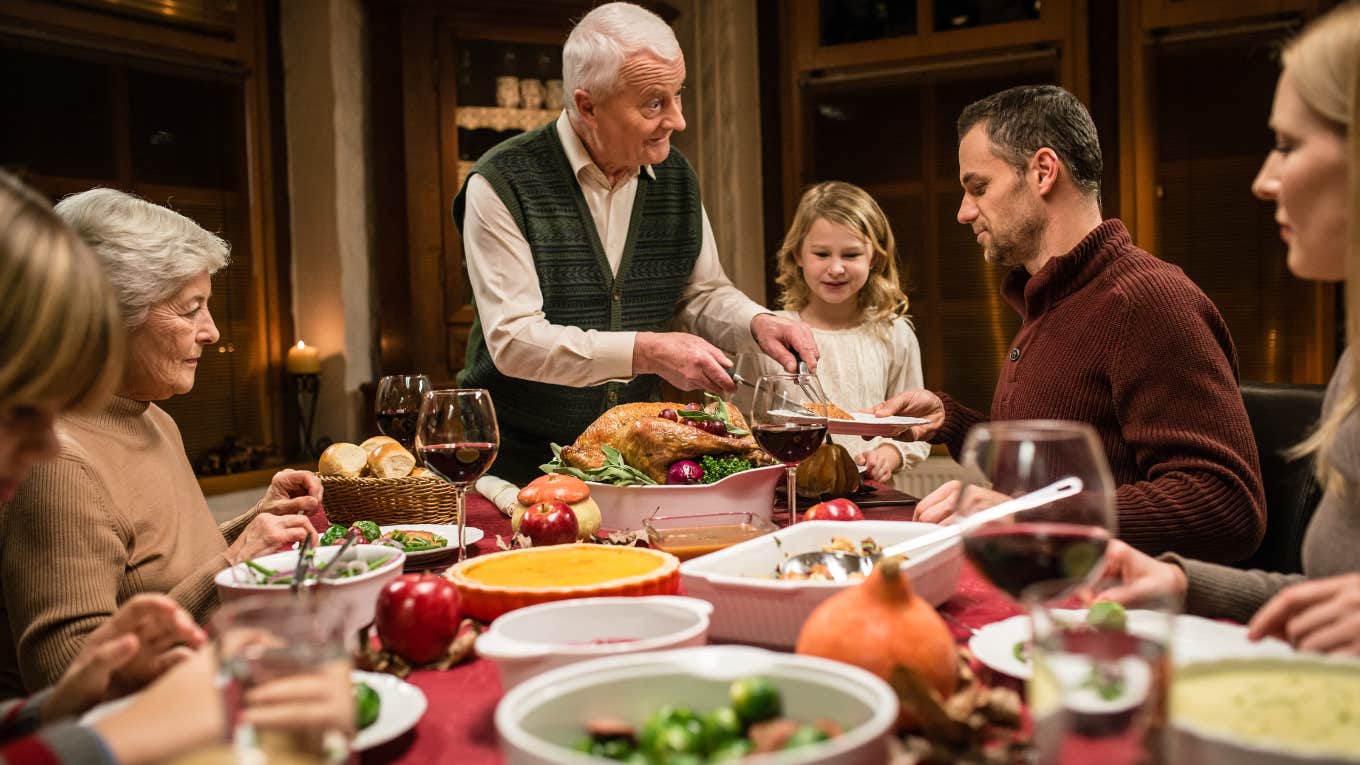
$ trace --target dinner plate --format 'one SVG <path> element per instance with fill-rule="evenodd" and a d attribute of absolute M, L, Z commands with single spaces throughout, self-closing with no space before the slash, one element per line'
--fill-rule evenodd
<path fill-rule="evenodd" d="M 379 527 L 383 534 L 396 530 L 428 531 L 445 538 L 448 542 L 448 546 L 417 552 L 407 552 L 407 568 L 413 568 L 426 566 L 436 561 L 440 561 L 457 554 L 457 526 L 449 524 L 412 524 L 384 525 Z M 469 546 L 481 540 L 485 533 L 480 529 L 465 525 L 464 532 L 464 545 Z"/>
<path fill-rule="evenodd" d="M 428 705 L 426 697 L 419 688 L 403 680 L 388 674 L 355 670 L 350 673 L 353 683 L 365 682 L 377 692 L 381 703 L 378 719 L 371 725 L 357 733 L 351 743 L 352 751 L 363 751 L 392 740 L 414 727 L 424 714 Z"/>
<path fill-rule="evenodd" d="M 424 693 L 417 687 L 392 675 L 356 670 L 352 670 L 350 676 L 353 683 L 365 682 L 379 695 L 380 707 L 378 719 L 371 725 L 357 733 L 351 741 L 351 750 L 357 752 L 366 750 L 392 740 L 414 727 L 426 711 L 428 703 Z M 88 726 L 131 704 L 138 694 L 128 696 L 101 704 L 87 711 L 80 719 L 80 724 Z"/>
<path fill-rule="evenodd" d="M 852 419 L 827 419 L 828 433 L 838 435 L 877 436 L 895 436 L 911 426 L 929 424 L 929 419 L 902 416 L 876 417 L 867 413 L 856 412 L 851 414 Z"/>
<path fill-rule="evenodd" d="M 1246 627 L 1190 615 L 1177 615 L 1172 626 L 1172 658 L 1177 665 L 1228 658 L 1289 657 L 1295 654 L 1287 643 L 1270 637 L 1256 643 L 1248 640 Z M 1019 615 L 983 626 L 970 639 L 969 648 L 981 663 L 998 672 L 1021 679 L 1030 679 L 1033 670 L 1027 655 L 1024 661 L 1016 657 L 1016 644 L 1028 641 L 1032 636 L 1030 616 Z M 1148 624 L 1161 616 L 1152 611 L 1128 610 L 1128 628 L 1133 633 L 1157 631 Z M 1086 610 L 1054 610 L 1055 618 L 1075 624 L 1084 623 Z"/>

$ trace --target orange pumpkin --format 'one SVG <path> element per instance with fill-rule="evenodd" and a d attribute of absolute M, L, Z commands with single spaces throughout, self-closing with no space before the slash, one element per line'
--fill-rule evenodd
<path fill-rule="evenodd" d="M 803 625 L 795 649 L 797 653 L 831 659 L 858 666 L 888 680 L 895 665 L 902 665 L 915 671 L 945 699 L 952 695 L 957 686 L 957 648 L 947 625 L 931 605 L 914 594 L 907 578 L 901 574 L 899 559 L 889 558 L 880 562 L 865 581 L 833 596 L 816 608 Z M 908 728 L 915 725 L 915 717 L 904 707 L 900 723 Z"/>
<path fill-rule="evenodd" d="M 517 496 L 518 503 L 527 507 L 546 501 L 555 500 L 570 504 L 580 502 L 589 496 L 589 486 L 579 478 L 569 475 L 553 473 L 538 477 L 521 489 Z"/>

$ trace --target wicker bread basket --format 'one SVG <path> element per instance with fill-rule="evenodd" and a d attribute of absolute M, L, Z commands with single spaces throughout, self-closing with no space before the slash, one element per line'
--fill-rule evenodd
<path fill-rule="evenodd" d="M 332 523 L 346 526 L 360 520 L 369 520 L 381 525 L 391 525 L 425 523 L 434 524 L 456 524 L 456 496 L 454 488 L 447 482 L 432 476 L 389 478 L 319 476 L 323 486 L 323 504 L 327 517 Z"/>

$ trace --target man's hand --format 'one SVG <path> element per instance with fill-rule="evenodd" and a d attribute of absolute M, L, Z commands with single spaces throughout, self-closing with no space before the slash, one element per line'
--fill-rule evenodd
<path fill-rule="evenodd" d="M 225 556 L 233 565 L 263 555 L 275 552 L 279 549 L 304 540 L 309 532 L 315 534 L 315 529 L 306 517 L 299 515 L 277 515 L 262 513 L 254 517 L 227 551 Z"/>
<path fill-rule="evenodd" d="M 928 419 L 929 423 L 910 427 L 895 436 L 895 440 L 907 442 L 928 441 L 932 439 L 943 424 L 945 413 L 943 403 L 938 396 L 928 390 L 905 391 L 874 407 L 871 412 L 877 417 L 904 416 Z"/>
<path fill-rule="evenodd" d="M 856 455 L 855 462 L 866 467 L 866 474 L 869 479 L 881 483 L 890 483 L 893 474 L 902 464 L 901 455 L 897 448 L 889 444 L 882 444 L 878 448 Z"/>
<path fill-rule="evenodd" d="M 320 506 L 322 495 L 322 486 L 318 477 L 312 472 L 286 469 L 278 472 L 273 476 L 270 486 L 262 498 L 255 506 L 255 512 L 279 515 L 308 514 L 315 512 Z"/>
<path fill-rule="evenodd" d="M 718 348 L 697 336 L 683 332 L 660 333 L 638 332 L 634 339 L 633 372 L 637 374 L 656 374 L 680 390 L 732 391 L 736 385 L 725 370 L 733 364 Z"/>
<path fill-rule="evenodd" d="M 1285 588 L 1263 606 L 1250 621 L 1248 635 L 1253 640 L 1274 636 L 1286 640 L 1297 649 L 1322 653 L 1360 655 L 1360 574 L 1352 573 L 1305 582 Z"/>
<path fill-rule="evenodd" d="M 762 313 L 752 318 L 750 325 L 751 334 L 763 351 L 788 372 L 794 373 L 798 372 L 795 354 L 807 364 L 810 372 L 816 372 L 820 354 L 809 327 L 804 323 L 766 313 Z"/>
<path fill-rule="evenodd" d="M 1183 603 L 1188 586 L 1187 578 L 1183 569 L 1176 564 L 1157 560 L 1137 550 L 1121 540 L 1110 540 L 1106 552 L 1103 572 L 1100 578 L 1117 581 L 1114 586 L 1098 594 L 1098 599 L 1113 601 L 1129 607 L 1162 604 L 1168 597 Z"/>
<path fill-rule="evenodd" d="M 120 607 L 112 616 L 90 634 L 80 652 L 65 672 L 44 704 L 42 715 L 46 722 L 77 716 L 98 703 L 142 688 L 204 643 L 207 637 L 189 614 L 165 595 L 139 594 Z"/>

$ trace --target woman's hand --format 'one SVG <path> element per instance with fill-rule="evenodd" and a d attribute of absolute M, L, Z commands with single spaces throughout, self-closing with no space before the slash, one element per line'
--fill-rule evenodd
<path fill-rule="evenodd" d="M 901 455 L 897 448 L 889 444 L 883 444 L 876 448 L 860 454 L 855 457 L 855 462 L 866 467 L 866 474 L 869 479 L 881 483 L 890 483 L 893 474 L 903 465 Z"/>
<path fill-rule="evenodd" d="M 262 512 L 254 517 L 226 552 L 226 557 L 232 565 L 264 555 L 303 541 L 309 533 L 316 535 L 315 529 L 308 518 L 301 515 L 275 515 Z"/>
<path fill-rule="evenodd" d="M 322 486 L 318 477 L 312 472 L 286 469 L 275 474 L 268 489 L 263 497 L 255 506 L 254 511 L 259 514 L 287 515 L 310 514 L 319 509 L 322 496 Z"/>
<path fill-rule="evenodd" d="M 1157 560 L 1116 539 L 1110 541 L 1106 551 L 1104 571 L 1101 578 L 1116 581 L 1116 585 L 1099 593 L 1098 599 L 1117 602 L 1130 607 L 1160 603 L 1164 603 L 1168 596 L 1183 603 L 1188 584 L 1184 570 L 1176 564 Z"/>
<path fill-rule="evenodd" d="M 205 642 L 206 636 L 188 613 L 165 595 L 141 594 L 132 598 L 89 635 L 84 645 L 45 702 L 42 713 L 43 721 L 49 722 L 79 715 L 100 702 L 138 690 L 180 661 Z"/>
<path fill-rule="evenodd" d="M 1286 640 L 1297 649 L 1322 653 L 1360 655 L 1360 574 L 1352 573 L 1305 582 L 1285 588 L 1264 605 L 1250 621 L 1248 635 L 1253 641 L 1272 636 Z"/>

